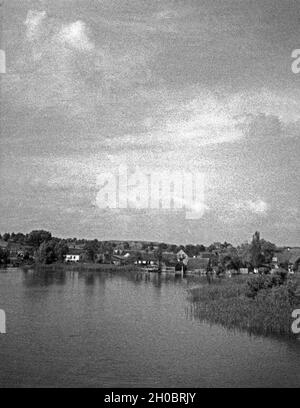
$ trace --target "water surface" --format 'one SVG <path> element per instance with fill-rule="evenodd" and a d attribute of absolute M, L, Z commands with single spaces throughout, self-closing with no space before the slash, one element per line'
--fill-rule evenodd
<path fill-rule="evenodd" d="M 189 318 L 189 300 L 186 289 L 198 285 L 195 279 L 185 279 L 155 274 L 63 271 L 7 269 L 0 272 L 0 309 L 5 309 L 7 320 L 7 334 L 0 335 L 0 386 L 27 387 L 186 387 L 249 387 L 257 386 L 276 387 L 298 387 L 300 383 L 300 342 L 249 336 L 247 333 L 233 332 L 219 326 L 199 322 Z"/>

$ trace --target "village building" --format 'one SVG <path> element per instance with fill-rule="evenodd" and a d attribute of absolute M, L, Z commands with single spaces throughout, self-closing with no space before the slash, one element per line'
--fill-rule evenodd
<path fill-rule="evenodd" d="M 135 264 L 137 260 L 137 256 L 132 253 L 131 253 L 128 251 L 127 251 L 120 254 L 113 254 L 111 257 L 111 261 L 114 265 L 118 265 L 118 266 L 122 265 Z"/>
<path fill-rule="evenodd" d="M 136 258 L 134 263 L 138 265 L 150 265 L 152 266 L 157 265 L 158 267 L 159 261 L 157 257 L 154 252 L 148 252 L 144 251 L 142 252 L 138 252 L 138 255 L 136 255 Z"/>
<path fill-rule="evenodd" d="M 216 251 L 212 252 L 209 252 L 205 251 L 206 252 L 202 252 L 196 257 L 203 258 L 208 258 L 210 261 L 210 265 L 212 266 L 216 266 L 218 262 L 219 256 L 217 252 Z"/>
<path fill-rule="evenodd" d="M 24 257 L 26 250 L 25 246 L 21 244 L 12 242 L 9 242 L 7 248 L 9 250 L 10 256 L 11 258 L 16 257 Z"/>
<path fill-rule="evenodd" d="M 210 263 L 210 259 L 208 258 L 203 258 L 197 257 L 195 258 L 189 258 L 187 264 L 187 272 L 199 274 L 206 274 L 208 270 Z"/>
<path fill-rule="evenodd" d="M 72 262 L 76 263 L 77 262 L 82 261 L 83 257 L 83 251 L 82 249 L 74 248 L 69 248 L 68 252 L 65 256 L 65 262 Z"/>
<path fill-rule="evenodd" d="M 284 249 L 280 252 L 276 252 L 273 257 L 272 260 L 271 266 L 272 268 L 272 272 L 274 272 L 281 267 L 286 268 L 290 273 L 299 272 L 300 272 L 300 248 L 296 247 L 297 248 L 286 248 Z"/>
<path fill-rule="evenodd" d="M 111 258 L 111 262 L 115 265 L 117 266 L 124 265 L 128 262 L 128 259 L 121 255 L 117 254 L 113 254 Z"/>
<path fill-rule="evenodd" d="M 189 257 L 188 256 L 185 251 L 184 252 L 181 248 L 181 250 L 177 252 L 176 257 L 177 255 L 177 259 L 180 263 L 181 262 L 185 265 L 187 265 Z"/>

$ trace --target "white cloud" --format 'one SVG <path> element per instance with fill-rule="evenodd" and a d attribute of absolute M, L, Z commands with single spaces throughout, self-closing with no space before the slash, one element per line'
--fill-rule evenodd
<path fill-rule="evenodd" d="M 80 20 L 77 21 L 62 27 L 58 35 L 58 39 L 65 44 L 71 47 L 80 51 L 92 51 L 95 46 L 90 40 L 87 33 L 87 29 L 85 23 Z"/>
<path fill-rule="evenodd" d="M 215 211 L 217 212 L 219 220 L 224 224 L 235 225 L 243 225 L 246 223 L 256 223 L 258 220 L 258 218 L 263 218 L 268 214 L 269 206 L 264 200 L 260 199 L 249 199 L 243 200 L 235 199 L 237 200 L 232 200 L 227 203 L 216 201 L 215 202 Z"/>
<path fill-rule="evenodd" d="M 241 92 L 230 95 L 223 95 L 199 89 L 198 95 L 189 102 L 183 103 L 179 100 L 161 100 L 160 115 L 164 117 L 164 121 L 156 122 L 154 117 L 148 117 L 143 121 L 148 130 L 146 133 L 131 137 L 131 142 L 147 145 L 179 145 L 184 148 L 226 143 L 238 141 L 249 137 L 266 138 L 269 133 L 272 137 L 279 136 L 299 135 L 299 128 L 300 106 L 296 95 L 287 95 L 283 96 L 262 89 L 262 90 L 246 94 Z"/>
<path fill-rule="evenodd" d="M 51 31 L 56 32 L 56 35 L 51 35 L 49 39 L 53 36 L 53 40 L 55 40 L 74 49 L 81 51 L 92 51 L 95 47 L 94 43 L 89 39 L 88 30 L 86 24 L 80 20 L 63 25 L 59 20 L 47 18 L 46 11 L 42 11 L 30 10 L 27 14 L 24 24 L 26 25 L 26 38 L 31 41 L 40 39 L 43 27 L 47 31 L 47 23 L 48 25 L 48 35 L 49 33 L 49 27 L 51 27 Z"/>
<path fill-rule="evenodd" d="M 293 94 L 287 92 L 283 95 L 267 89 L 260 89 L 262 90 L 238 94 L 235 97 L 236 101 L 236 105 L 240 114 L 249 114 L 254 116 L 262 114 L 269 116 L 275 116 L 279 118 L 279 120 L 286 124 L 295 122 L 299 120 L 300 114 L 299 94 L 296 90 Z"/>
<path fill-rule="evenodd" d="M 239 201 L 234 204 L 234 208 L 239 212 L 248 212 L 260 215 L 264 215 L 267 212 L 268 208 L 268 204 L 264 201 L 261 199 L 257 199 L 259 200 L 249 200 Z"/>
<path fill-rule="evenodd" d="M 27 14 L 27 16 L 24 24 L 25 24 L 27 28 L 26 31 L 26 36 L 28 40 L 32 40 L 39 37 L 41 26 L 43 21 L 46 17 L 46 12 L 44 11 L 39 12 L 41 11 L 30 10 Z"/>
<path fill-rule="evenodd" d="M 165 131 L 168 134 L 180 139 L 183 138 L 188 141 L 195 138 L 197 142 L 202 145 L 226 142 L 229 142 L 241 138 L 243 134 L 239 126 L 238 120 L 233 116 L 229 106 L 222 101 L 220 101 L 213 97 L 209 96 L 206 100 L 196 100 L 187 106 L 187 112 L 190 112 L 188 119 L 176 119 L 168 120 L 166 124 Z"/>
<path fill-rule="evenodd" d="M 232 106 L 232 102 L 224 97 L 221 98 L 210 92 L 201 91 L 198 96 L 188 103 L 183 104 L 169 103 L 166 101 L 162 109 L 165 118 L 164 122 L 157 125 L 152 118 L 145 119 L 144 124 L 150 128 L 148 132 L 135 138 L 135 142 L 157 145 L 173 144 L 182 147 L 201 146 L 231 142 L 241 139 L 244 135 L 242 126 L 244 123 L 244 118 L 238 117 L 236 113 L 236 109 Z"/>

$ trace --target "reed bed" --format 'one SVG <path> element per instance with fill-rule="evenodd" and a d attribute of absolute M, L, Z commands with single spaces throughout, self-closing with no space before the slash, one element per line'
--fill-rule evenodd
<path fill-rule="evenodd" d="M 296 295 L 296 283 L 294 279 L 288 279 L 284 283 L 260 289 L 254 297 L 250 296 L 249 289 L 253 283 L 250 279 L 256 279 L 256 277 L 246 279 L 234 278 L 211 284 L 205 284 L 198 288 L 191 290 L 191 301 L 192 299 L 191 312 L 193 317 L 208 322 L 219 324 L 231 329 L 236 329 L 245 330 L 254 334 L 292 336 L 291 330 L 292 318 L 291 314 L 293 310 L 300 307 L 300 299 Z"/>

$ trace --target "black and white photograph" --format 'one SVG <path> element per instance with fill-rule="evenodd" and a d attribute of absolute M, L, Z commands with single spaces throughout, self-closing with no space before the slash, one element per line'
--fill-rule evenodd
<path fill-rule="evenodd" d="M 204 389 L 300 388 L 300 0 L 0 0 L 0 389 L 15 388 L 95 388 L 101 391 L 98 403 L 137 406 L 144 404 L 198 406 Z"/>

